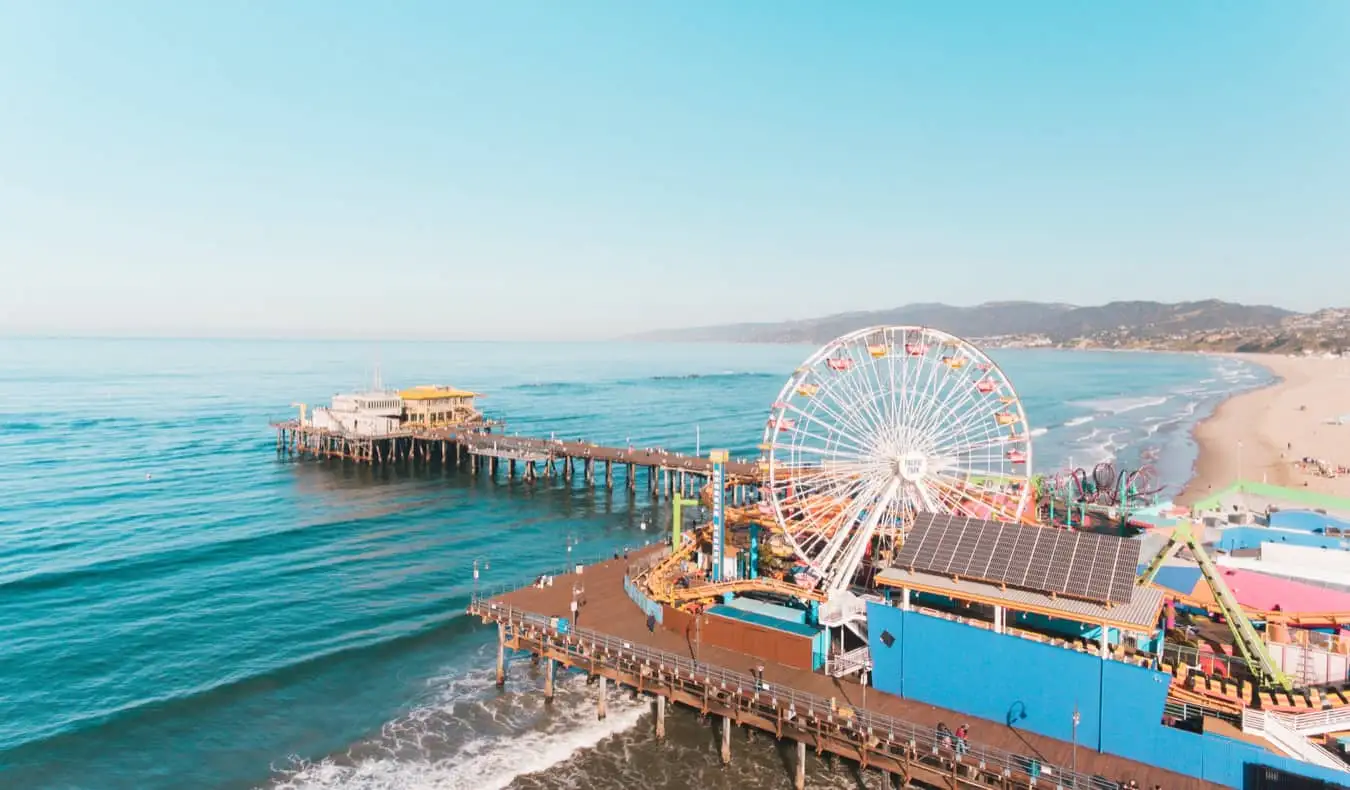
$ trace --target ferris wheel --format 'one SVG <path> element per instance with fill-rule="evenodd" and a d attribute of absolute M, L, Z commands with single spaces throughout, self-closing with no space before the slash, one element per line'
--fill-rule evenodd
<path fill-rule="evenodd" d="M 891 554 L 918 512 L 946 513 L 992 520 L 1015 521 L 1029 517 L 1034 493 L 1030 484 L 1032 453 L 1024 408 L 1010 382 L 997 365 L 978 348 L 950 334 L 923 327 L 895 326 L 863 329 L 838 338 L 815 353 L 797 369 L 776 398 L 765 432 L 768 501 L 776 520 L 820 588 L 830 592 L 846 590 L 870 550 Z"/>

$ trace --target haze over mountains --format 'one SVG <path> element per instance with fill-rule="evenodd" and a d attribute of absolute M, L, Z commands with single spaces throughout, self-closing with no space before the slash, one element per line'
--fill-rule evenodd
<path fill-rule="evenodd" d="M 1306 348 L 1335 348 L 1350 324 L 1350 314 L 1343 310 L 1324 310 L 1307 315 L 1269 305 L 1246 305 L 1216 300 L 1188 302 L 1123 301 L 1094 306 L 1018 301 L 994 302 L 973 306 L 954 306 L 937 303 L 917 303 L 886 310 L 851 312 L 811 319 L 772 323 L 745 323 L 645 332 L 628 338 L 647 341 L 823 343 L 848 332 L 869 326 L 906 324 L 931 326 L 970 339 L 996 339 L 1004 344 L 1062 346 L 1211 348 L 1218 350 L 1291 350 Z"/>

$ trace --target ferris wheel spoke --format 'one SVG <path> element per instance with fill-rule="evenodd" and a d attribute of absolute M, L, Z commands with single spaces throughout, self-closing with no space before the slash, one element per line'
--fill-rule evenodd
<path fill-rule="evenodd" d="M 959 379 L 960 386 L 950 385 L 941 394 L 928 402 L 924 411 L 919 417 L 919 430 L 928 433 L 934 433 L 940 430 L 943 418 L 961 414 L 962 410 L 968 407 L 978 393 L 975 383 L 962 374 L 952 378 Z"/>
<path fill-rule="evenodd" d="M 853 375 L 846 375 L 841 377 L 846 389 L 855 395 L 854 404 L 874 427 L 880 429 L 888 424 L 882 409 L 879 405 L 880 388 L 872 386 L 871 368 L 876 358 L 871 355 L 867 342 L 869 338 L 863 336 L 851 350 L 850 358 L 854 360 L 852 370 Z M 859 344 L 862 352 L 857 354 Z"/>
<path fill-rule="evenodd" d="M 986 403 L 978 404 L 976 408 L 965 415 L 962 420 L 951 420 L 946 426 L 937 429 L 933 432 L 935 445 L 942 446 L 948 444 L 964 432 L 968 433 L 972 430 L 980 431 L 978 435 L 999 436 L 1008 436 L 999 429 L 1005 429 L 1011 431 L 1017 427 L 1017 423 L 1000 427 L 996 421 L 1003 405 L 996 400 L 992 404 Z"/>
<path fill-rule="evenodd" d="M 785 411 L 790 410 L 812 424 L 818 426 L 839 439 L 847 440 L 853 449 L 860 453 L 870 452 L 869 442 L 861 438 L 866 430 L 858 430 L 864 426 L 849 424 L 851 430 L 845 431 L 836 424 L 830 424 L 810 411 L 801 408 L 788 401 L 785 405 Z M 815 434 L 807 434 L 809 435 L 824 439 Z"/>
<path fill-rule="evenodd" d="M 789 400 L 788 405 L 801 412 L 809 412 L 814 420 L 823 422 L 826 418 L 836 421 L 839 425 L 848 427 L 855 437 L 860 437 L 869 435 L 875 426 L 870 425 L 855 416 L 855 410 L 852 403 L 841 403 L 828 390 L 824 390 L 828 397 L 822 398 L 814 396 L 808 401 L 809 408 L 804 409 Z M 859 438 L 858 443 L 865 446 L 868 442 Z M 831 403 L 842 408 L 831 408 Z M 817 414 L 818 410 L 824 414 Z"/>
<path fill-rule="evenodd" d="M 822 553 L 821 560 L 822 567 L 837 570 L 829 576 L 835 584 L 839 584 L 841 578 L 851 579 L 852 574 L 846 564 L 850 551 L 845 549 L 860 537 L 860 530 L 850 528 L 866 515 L 869 520 L 880 497 L 886 496 L 883 491 L 891 491 L 889 486 L 898 485 L 898 482 L 887 483 L 888 488 L 879 491 L 873 480 L 874 485 L 870 486 L 848 504 L 841 514 L 842 519 Z"/>

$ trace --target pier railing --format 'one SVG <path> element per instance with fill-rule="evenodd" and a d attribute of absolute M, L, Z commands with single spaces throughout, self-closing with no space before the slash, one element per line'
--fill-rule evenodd
<path fill-rule="evenodd" d="M 935 729 L 864 709 L 852 707 L 850 703 L 760 681 L 754 677 L 672 653 L 608 636 L 585 628 L 559 628 L 557 619 L 521 610 L 483 595 L 475 595 L 468 609 L 469 614 L 518 627 L 525 627 L 543 632 L 570 648 L 585 649 L 588 656 L 606 655 L 622 661 L 650 666 L 676 677 L 702 681 L 704 685 L 760 700 L 761 695 L 768 696 L 773 707 L 786 709 L 789 720 L 800 716 L 831 721 L 857 734 L 861 740 L 886 738 L 888 742 L 905 744 L 919 756 L 939 757 L 1010 777 L 1015 774 L 1029 779 L 1029 785 L 1082 790 L 1119 790 L 1119 784 L 1099 776 L 1083 774 L 1043 762 L 1038 757 L 1016 754 L 971 743 L 959 743 L 949 734 L 939 736 Z"/>

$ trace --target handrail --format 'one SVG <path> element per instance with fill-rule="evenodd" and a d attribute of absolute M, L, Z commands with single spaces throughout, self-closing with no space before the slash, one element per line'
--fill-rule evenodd
<path fill-rule="evenodd" d="M 1279 716 L 1257 711 L 1244 712 L 1244 731 L 1247 731 L 1249 718 L 1255 727 L 1258 720 L 1261 734 L 1272 743 L 1299 759 L 1326 768 L 1350 773 L 1350 766 L 1327 750 L 1311 741 L 1285 724 Z"/>
<path fill-rule="evenodd" d="M 599 652 L 650 664 L 688 678 L 703 677 L 704 683 L 758 698 L 761 692 L 771 693 L 774 706 L 786 709 L 791 717 L 804 711 L 813 716 L 818 714 L 838 719 L 841 726 L 871 737 L 884 733 L 893 741 L 906 741 L 921 753 L 938 754 L 945 747 L 933 728 L 863 709 L 850 708 L 834 698 L 827 699 L 810 693 L 758 682 L 754 677 L 582 628 L 559 629 L 556 619 L 524 611 L 508 604 L 475 595 L 467 610 L 469 614 L 510 624 L 530 627 L 547 634 L 570 649 L 588 647 L 591 657 Z M 984 766 L 997 766 L 1007 777 L 1014 771 L 1033 780 L 1052 781 L 1061 787 L 1074 787 L 1086 790 L 1119 790 L 1119 784 L 1097 776 L 1078 773 L 1031 758 L 971 743 L 959 759 Z"/>
<path fill-rule="evenodd" d="M 1275 717 L 1283 724 L 1301 735 L 1310 736 L 1350 730 L 1350 707 L 1342 707 L 1297 713 L 1292 713 L 1281 711 L 1265 711 L 1266 717 Z"/>

